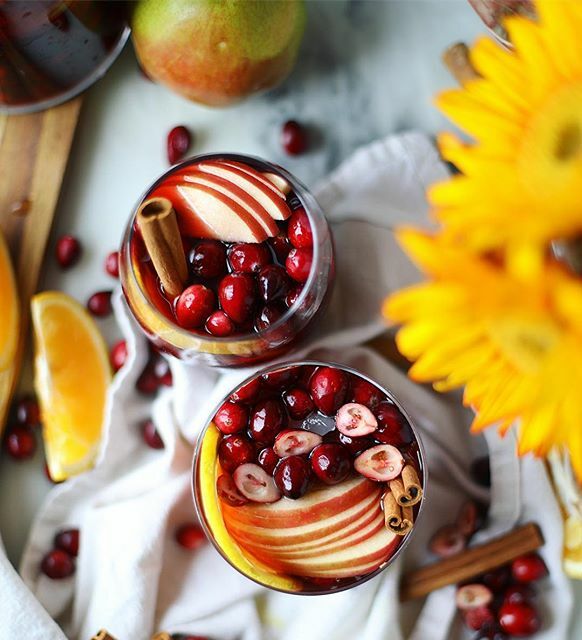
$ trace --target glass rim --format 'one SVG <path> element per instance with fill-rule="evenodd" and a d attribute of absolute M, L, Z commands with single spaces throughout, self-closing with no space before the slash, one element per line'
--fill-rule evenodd
<path fill-rule="evenodd" d="M 395 561 L 408 545 L 421 518 L 426 500 L 426 490 L 428 475 L 428 470 L 424 446 L 418 432 L 417 426 L 394 393 L 366 374 L 350 366 L 333 361 L 308 360 L 290 360 L 273 364 L 259 369 L 238 383 L 215 405 L 202 429 L 198 435 L 192 459 L 190 485 L 195 511 L 201 526 L 206 536 L 224 560 L 234 569 L 246 578 L 265 588 L 290 595 L 311 596 L 326 595 L 342 592 L 361 585 L 373 578 L 377 577 Z M 200 452 L 205 433 L 212 423 L 212 419 L 218 409 L 236 389 L 267 373 L 295 366 L 332 366 L 363 379 L 382 391 L 397 407 L 405 417 L 412 432 L 418 448 L 420 462 L 422 467 L 422 486 L 423 494 L 418 507 L 418 512 L 413 528 L 404 538 L 396 550 L 387 560 L 385 566 L 379 568 L 355 582 L 332 589 L 327 589 L 308 591 L 291 591 L 266 585 L 244 573 L 233 564 L 217 543 L 212 532 L 209 528 L 196 489 Z"/>

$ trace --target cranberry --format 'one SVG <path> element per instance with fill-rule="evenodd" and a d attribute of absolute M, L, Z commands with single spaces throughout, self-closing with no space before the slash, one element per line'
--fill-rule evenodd
<path fill-rule="evenodd" d="M 334 436 L 330 436 L 329 440 L 334 437 L 343 445 L 344 445 L 353 456 L 357 456 L 366 450 L 374 446 L 375 442 L 372 438 L 364 436 L 365 437 L 356 437 L 348 436 L 336 430 L 333 431 Z"/>
<path fill-rule="evenodd" d="M 299 155 L 308 149 L 308 135 L 306 129 L 296 121 L 290 120 L 283 124 L 281 135 L 281 144 L 286 152 L 291 155 Z"/>
<path fill-rule="evenodd" d="M 60 549 L 65 552 L 74 557 L 77 557 L 79 549 L 79 529 L 72 529 L 62 530 L 55 535 L 54 542 L 55 548 Z"/>
<path fill-rule="evenodd" d="M 91 314 L 97 317 L 104 317 L 110 314 L 112 310 L 111 301 L 111 291 L 99 291 L 90 296 L 87 302 L 87 307 Z"/>
<path fill-rule="evenodd" d="M 319 445 L 314 448 L 310 456 L 311 467 L 316 476 L 325 484 L 332 485 L 341 482 L 350 474 L 352 467 L 349 451 L 342 444 L 325 443 Z"/>
<path fill-rule="evenodd" d="M 232 473 L 239 466 L 245 463 L 253 462 L 255 457 L 255 449 L 252 443 L 245 437 L 237 434 L 233 434 L 223 438 L 220 443 L 218 449 L 218 455 L 221 466 L 227 472 Z"/>
<path fill-rule="evenodd" d="M 271 445 L 275 439 L 276 435 L 287 426 L 287 417 L 284 409 L 280 401 L 271 399 L 260 402 L 256 404 L 251 415 L 250 421 L 249 432 L 254 441 L 265 445 Z"/>
<path fill-rule="evenodd" d="M 457 554 L 466 548 L 467 540 L 458 529 L 453 525 L 446 525 L 438 529 L 429 542 L 429 550 L 434 554 L 442 558 L 450 557 Z"/>
<path fill-rule="evenodd" d="M 292 248 L 285 234 L 280 234 L 270 239 L 269 242 L 278 260 L 282 263 L 284 263 L 290 250 Z"/>
<path fill-rule="evenodd" d="M 255 319 L 254 326 L 256 331 L 259 332 L 265 331 L 281 318 L 283 314 L 282 310 L 275 306 L 264 306 Z"/>
<path fill-rule="evenodd" d="M 374 385 L 360 377 L 352 378 L 351 389 L 349 397 L 351 402 L 361 404 L 373 411 L 375 411 L 385 395 Z"/>
<path fill-rule="evenodd" d="M 214 423 L 219 430 L 225 434 L 232 434 L 240 431 L 247 427 L 248 421 L 249 411 L 247 407 L 241 404 L 231 401 L 227 401 L 221 405 L 214 417 Z"/>
<path fill-rule="evenodd" d="M 407 444 L 412 440 L 410 432 L 404 418 L 398 408 L 393 404 L 387 401 L 379 403 L 375 413 L 378 423 L 378 427 L 374 435 L 375 438 L 381 442 L 398 446 Z"/>
<path fill-rule="evenodd" d="M 472 640 L 507 640 L 508 636 L 501 631 L 497 623 L 493 622 L 495 623 L 489 624 L 485 624 L 474 637 Z"/>
<path fill-rule="evenodd" d="M 273 448 L 269 447 L 261 450 L 258 456 L 258 463 L 268 474 L 272 475 L 276 466 L 280 459 L 275 452 Z"/>
<path fill-rule="evenodd" d="M 242 324 L 249 320 L 252 315 L 257 296 L 256 291 L 255 279 L 250 274 L 234 273 L 224 277 L 220 283 L 218 288 L 220 304 L 225 313 L 236 323 Z"/>
<path fill-rule="evenodd" d="M 485 487 L 490 487 L 491 483 L 489 457 L 485 456 L 476 459 L 471 463 L 470 473 L 473 480 L 478 484 Z"/>
<path fill-rule="evenodd" d="M 294 247 L 299 248 L 311 249 L 313 246 L 313 239 L 311 225 L 308 217 L 304 209 L 300 207 L 293 212 L 288 224 L 288 234 L 289 240 Z"/>
<path fill-rule="evenodd" d="M 298 285 L 292 288 L 285 298 L 285 303 L 288 308 L 295 304 L 301 293 L 303 289 L 303 285 Z"/>
<path fill-rule="evenodd" d="M 360 437 L 368 435 L 374 432 L 377 428 L 377 421 L 373 414 L 366 406 L 356 403 L 348 403 L 341 406 L 336 415 L 335 420 L 336 428 L 345 435 L 352 437 Z"/>
<path fill-rule="evenodd" d="M 296 367 L 289 367 L 280 369 L 263 374 L 261 377 L 264 383 L 270 387 L 280 389 L 289 385 L 294 382 L 297 378 L 298 373 Z"/>
<path fill-rule="evenodd" d="M 463 611 L 463 619 L 467 627 L 472 630 L 479 631 L 485 627 L 492 625 L 495 621 L 494 615 L 491 609 L 487 606 L 480 606 Z"/>
<path fill-rule="evenodd" d="M 82 252 L 82 248 L 78 239 L 70 235 L 63 235 L 58 240 L 56 246 L 56 258 L 61 268 L 68 269 L 78 262 Z"/>
<path fill-rule="evenodd" d="M 235 326 L 231 319 L 222 311 L 218 310 L 211 314 L 207 319 L 205 325 L 206 330 L 213 335 L 219 337 L 225 337 L 233 334 L 235 330 Z"/>
<path fill-rule="evenodd" d="M 173 382 L 172 372 L 170 368 L 169 363 L 165 358 L 158 354 L 152 360 L 154 373 L 158 381 L 158 385 L 172 386 Z"/>
<path fill-rule="evenodd" d="M 72 556 L 60 549 L 54 549 L 45 555 L 41 563 L 41 569 L 44 574 L 51 579 L 63 579 L 72 575 L 75 570 L 75 562 Z"/>
<path fill-rule="evenodd" d="M 9 429 L 5 438 L 4 447 L 7 453 L 15 460 L 22 460 L 30 458 L 34 455 L 36 448 L 36 442 L 35 435 L 31 428 L 23 425 L 18 425 Z"/>
<path fill-rule="evenodd" d="M 470 537 L 480 529 L 482 525 L 482 518 L 476 503 L 471 500 L 467 500 L 461 507 L 457 516 L 456 523 L 461 533 L 467 537 Z"/>
<path fill-rule="evenodd" d="M 287 407 L 288 413 L 293 419 L 302 420 L 312 413 L 314 411 L 315 407 L 311 398 L 307 392 L 300 388 L 293 388 L 283 393 L 283 399 Z"/>
<path fill-rule="evenodd" d="M 271 503 L 280 499 L 281 494 L 272 477 L 261 467 L 253 463 L 246 463 L 237 467 L 233 475 L 233 480 L 235 485 L 238 490 L 245 498 L 254 502 L 265 503 Z"/>
<path fill-rule="evenodd" d="M 164 443 L 159 434 L 152 420 L 149 419 L 144 421 L 141 425 L 142 434 L 144 442 L 152 449 L 164 449 Z"/>
<path fill-rule="evenodd" d="M 232 246 L 228 253 L 228 260 L 232 270 L 237 273 L 257 273 L 264 267 L 271 263 L 271 255 L 266 245 L 254 243 L 240 243 Z"/>
<path fill-rule="evenodd" d="M 285 263 L 286 269 L 291 278 L 299 283 L 303 283 L 307 281 L 311 269 L 312 261 L 312 253 L 310 249 L 303 249 L 293 248 L 288 255 Z"/>
<path fill-rule="evenodd" d="M 233 479 L 229 474 L 223 473 L 217 478 L 217 492 L 221 500 L 225 501 L 232 506 L 241 506 L 247 502 L 247 498 L 240 493 L 235 484 Z"/>
<path fill-rule="evenodd" d="M 354 461 L 354 467 L 357 472 L 374 481 L 389 481 L 397 478 L 400 474 L 405 463 L 401 453 L 396 447 L 386 444 L 381 444 L 370 448 L 361 453 Z"/>
<path fill-rule="evenodd" d="M 259 272 L 258 281 L 259 291 L 263 299 L 267 303 L 283 299 L 289 291 L 291 283 L 285 270 L 280 265 L 267 265 Z"/>
<path fill-rule="evenodd" d="M 308 455 L 314 448 L 322 443 L 322 436 L 314 432 L 302 429 L 287 429 L 280 432 L 276 437 L 273 447 L 276 454 L 281 458 L 296 455 Z"/>
<path fill-rule="evenodd" d="M 127 359 L 128 355 L 128 351 L 127 344 L 126 340 L 120 340 L 114 344 L 110 352 L 110 362 L 112 367 L 115 372 L 119 371 L 124 365 Z"/>
<path fill-rule="evenodd" d="M 119 278 L 119 252 L 114 251 L 109 253 L 106 257 L 104 265 L 105 270 L 107 274 L 114 278 Z"/>
<path fill-rule="evenodd" d="M 303 457 L 295 455 L 284 458 L 276 466 L 273 476 L 276 485 L 281 492 L 287 497 L 293 499 L 297 499 L 303 496 L 308 490 L 310 481 L 310 465 Z"/>
<path fill-rule="evenodd" d="M 509 567 L 503 566 L 485 573 L 481 577 L 481 582 L 489 588 L 493 592 L 497 594 L 501 593 L 509 583 L 510 579 L 510 574 Z M 462 527 L 460 529 L 463 534 Z"/>
<path fill-rule="evenodd" d="M 525 603 L 504 603 L 499 610 L 499 623 L 504 631 L 512 636 L 523 637 L 528 637 L 536 633 L 541 628 L 541 621 L 538 612 L 532 605 Z"/>
<path fill-rule="evenodd" d="M 202 284 L 196 284 L 186 288 L 180 295 L 175 306 L 176 319 L 180 327 L 187 329 L 193 329 L 201 327 L 216 307 L 216 298 L 214 293 Z"/>
<path fill-rule="evenodd" d="M 175 126 L 169 133 L 167 137 L 167 155 L 170 166 L 176 164 L 184 157 L 190 146 L 191 142 L 191 136 L 189 130 L 184 126 Z"/>
<path fill-rule="evenodd" d="M 261 390 L 262 385 L 261 378 L 257 377 L 247 383 L 231 394 L 231 400 L 238 402 L 251 403 L 255 402 Z"/>
<path fill-rule="evenodd" d="M 30 396 L 23 396 L 17 403 L 15 409 L 15 417 L 18 424 L 33 427 L 38 426 L 41 422 L 40 409 L 37 400 Z"/>
<path fill-rule="evenodd" d="M 344 402 L 348 388 L 348 378 L 346 373 L 340 369 L 333 367 L 320 367 L 312 376 L 309 382 L 309 387 L 311 396 L 317 408 L 323 413 L 327 415 L 334 415 Z"/>
<path fill-rule="evenodd" d="M 510 585 L 505 591 L 503 596 L 504 602 L 511 603 L 530 603 L 536 595 L 536 591 L 532 584 L 519 584 L 515 585 Z"/>
<path fill-rule="evenodd" d="M 197 243 L 189 253 L 189 260 L 193 274 L 198 277 L 205 278 L 214 278 L 222 276 L 226 271 L 226 249 L 223 243 L 213 240 L 202 240 Z"/>
<path fill-rule="evenodd" d="M 160 385 L 160 381 L 155 371 L 155 367 L 150 363 L 148 363 L 140 375 L 136 383 L 136 389 L 144 395 L 152 395 L 157 392 Z"/>
<path fill-rule="evenodd" d="M 548 572 L 545 564 L 541 557 L 534 553 L 532 553 L 516 558 L 511 565 L 511 571 L 513 579 L 517 582 L 522 583 L 527 583 L 535 581 L 546 576 Z"/>
<path fill-rule="evenodd" d="M 195 550 L 202 546 L 206 541 L 206 537 L 200 526 L 194 523 L 187 523 L 182 525 L 176 530 L 174 535 L 177 543 L 184 548 L 190 550 Z"/>
<path fill-rule="evenodd" d="M 479 583 L 469 583 L 458 587 L 455 598 L 457 608 L 463 611 L 489 605 L 493 600 L 493 594 L 487 586 Z"/>

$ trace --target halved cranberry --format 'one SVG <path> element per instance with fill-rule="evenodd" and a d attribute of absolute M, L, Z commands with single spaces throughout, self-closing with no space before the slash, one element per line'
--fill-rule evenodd
<path fill-rule="evenodd" d="M 315 406 L 309 394 L 304 390 L 297 387 L 284 392 L 283 397 L 288 412 L 292 419 L 302 420 L 312 413 L 315 408 Z"/>
<path fill-rule="evenodd" d="M 57 242 L 55 252 L 56 258 L 61 268 L 68 269 L 78 262 L 82 252 L 82 248 L 78 239 L 70 235 L 62 235 Z"/>
<path fill-rule="evenodd" d="M 185 523 L 177 528 L 174 534 L 175 539 L 178 544 L 184 548 L 190 550 L 195 550 L 199 548 L 207 542 L 207 539 L 201 527 L 195 523 Z"/>
<path fill-rule="evenodd" d="M 509 582 L 511 576 L 509 567 L 505 565 L 491 571 L 486 572 L 480 577 L 480 581 L 496 594 L 501 593 L 505 588 Z M 463 533 L 462 527 L 460 529 L 461 533 Z"/>
<path fill-rule="evenodd" d="M 361 378 L 357 378 L 353 377 L 351 384 L 351 389 L 349 395 L 350 401 L 356 403 L 364 405 L 374 412 L 384 397 L 384 395 L 376 386 Z"/>
<path fill-rule="evenodd" d="M 399 476 L 404 465 L 404 460 L 401 453 L 397 448 L 390 445 L 383 444 L 377 445 L 361 453 L 354 461 L 354 468 L 361 474 L 370 479 L 377 481 L 389 481 Z"/>
<path fill-rule="evenodd" d="M 213 240 L 203 240 L 196 243 L 194 247 L 189 253 L 188 257 L 191 267 L 192 272 L 195 276 L 208 279 L 219 277 L 225 274 L 227 269 L 226 260 L 226 249 L 223 243 Z"/>
<path fill-rule="evenodd" d="M 254 461 L 255 455 L 255 449 L 252 443 L 245 437 L 238 434 L 233 434 L 223 438 L 218 447 L 218 456 L 221 467 L 226 471 L 232 473 L 239 466 L 248 462 Z"/>
<path fill-rule="evenodd" d="M 15 417 L 18 424 L 30 427 L 37 427 L 41 422 L 41 418 L 39 405 L 36 399 L 31 396 L 24 396 L 17 401 L 15 408 Z"/>
<path fill-rule="evenodd" d="M 291 246 L 286 235 L 283 233 L 269 239 L 269 242 L 278 260 L 282 263 L 284 263 L 292 247 Z"/>
<path fill-rule="evenodd" d="M 237 489 L 233 479 L 229 474 L 224 473 L 220 475 L 217 481 L 217 492 L 220 498 L 232 506 L 240 506 L 248 502 L 248 501 Z"/>
<path fill-rule="evenodd" d="M 336 427 L 342 434 L 352 437 L 359 437 L 368 435 L 374 432 L 377 427 L 377 421 L 373 414 L 366 406 L 355 403 L 349 403 L 341 406 L 336 415 L 335 421 Z"/>
<path fill-rule="evenodd" d="M 153 395 L 159 389 L 160 381 L 155 371 L 154 363 L 148 363 L 140 375 L 136 383 L 136 389 L 141 393 L 145 395 Z"/>
<path fill-rule="evenodd" d="M 119 278 L 119 251 L 113 251 L 107 255 L 104 263 L 104 267 L 107 274 L 114 278 Z"/>
<path fill-rule="evenodd" d="M 60 549 L 53 549 L 44 556 L 41 563 L 41 571 L 48 577 L 55 580 L 67 578 L 75 572 L 75 562 L 72 556 Z"/>
<path fill-rule="evenodd" d="M 297 285 L 289 291 L 285 298 L 285 303 L 288 308 L 292 306 L 296 302 L 300 295 L 303 289 L 303 285 Z"/>
<path fill-rule="evenodd" d="M 458 588 L 456 594 L 456 604 L 459 610 L 465 610 L 477 608 L 485 606 L 491 603 L 493 599 L 493 594 L 489 588 L 484 585 L 477 583 L 469 583 Z"/>
<path fill-rule="evenodd" d="M 511 571 L 514 581 L 521 583 L 527 583 L 535 581 L 545 577 L 548 573 L 547 567 L 541 557 L 533 552 L 519 557 L 514 560 L 511 565 Z"/>
<path fill-rule="evenodd" d="M 371 437 L 357 437 L 347 436 L 335 430 L 331 433 L 337 434 L 336 437 L 339 442 L 348 449 L 352 456 L 358 456 L 364 451 L 373 447 L 376 443 Z"/>
<path fill-rule="evenodd" d="M 157 450 L 164 449 L 164 443 L 158 432 L 154 423 L 151 419 L 149 419 L 142 422 L 141 425 L 142 436 L 144 441 L 148 447 L 152 448 Z"/>
<path fill-rule="evenodd" d="M 186 288 L 180 295 L 175 306 L 176 319 L 180 327 L 187 329 L 194 329 L 203 326 L 207 318 L 216 309 L 216 298 L 213 291 L 201 284 L 196 284 Z"/>
<path fill-rule="evenodd" d="M 378 428 L 374 435 L 375 438 L 381 442 L 398 446 L 410 443 L 412 439 L 410 430 L 404 418 L 396 405 L 387 401 L 383 401 L 378 406 L 374 412 L 378 422 Z"/>
<path fill-rule="evenodd" d="M 264 469 L 255 464 L 247 463 L 238 467 L 234 473 L 233 477 L 236 487 L 245 498 L 254 502 L 269 503 L 277 501 L 281 496 L 280 492 L 270 475 L 268 475 Z"/>
<path fill-rule="evenodd" d="M 309 219 L 304 209 L 300 207 L 293 212 L 288 224 L 288 234 L 289 240 L 294 247 L 301 248 L 311 249 L 313 245 L 313 238 L 311 226 Z"/>
<path fill-rule="evenodd" d="M 287 416 L 283 407 L 280 401 L 273 399 L 268 399 L 256 404 L 251 414 L 249 428 L 249 432 L 254 441 L 265 445 L 269 445 L 273 443 L 277 434 L 285 428 L 287 424 Z"/>
<path fill-rule="evenodd" d="M 265 331 L 281 318 L 283 314 L 283 310 L 274 305 L 270 305 L 262 308 L 255 319 L 254 326 L 257 332 Z"/>
<path fill-rule="evenodd" d="M 191 145 L 191 135 L 188 129 L 184 125 L 179 125 L 170 130 L 167 137 L 167 155 L 169 164 L 172 165 L 176 164 L 181 161 Z"/>
<path fill-rule="evenodd" d="M 235 402 L 252 403 L 256 400 L 261 390 L 262 385 L 261 383 L 261 379 L 257 377 L 247 383 L 231 394 L 231 400 L 235 401 Z"/>
<path fill-rule="evenodd" d="M 299 429 L 291 429 L 280 432 L 276 437 L 273 447 L 276 454 L 281 458 L 294 455 L 302 455 L 310 453 L 316 446 L 322 443 L 322 438 L 319 434 Z"/>
<path fill-rule="evenodd" d="M 260 293 L 265 302 L 271 302 L 283 299 L 289 291 L 291 286 L 291 282 L 285 270 L 280 265 L 266 265 L 259 273 L 258 284 Z"/>
<path fill-rule="evenodd" d="M 478 530 L 481 524 L 481 519 L 477 505 L 471 500 L 467 500 L 461 507 L 456 522 L 457 526 L 463 535 L 470 537 Z"/>
<path fill-rule="evenodd" d="M 455 525 L 445 525 L 436 531 L 431 538 L 428 545 L 430 551 L 439 557 L 444 558 L 450 557 L 459 553 L 466 548 L 468 542 Z"/>
<path fill-rule="evenodd" d="M 495 622 L 495 617 L 492 610 L 489 606 L 479 606 L 463 611 L 462 617 L 465 624 L 468 628 L 477 631 L 481 631 L 482 629 L 491 625 Z"/>
<path fill-rule="evenodd" d="M 79 529 L 73 528 L 75 529 L 68 529 L 60 531 L 55 535 L 54 542 L 54 546 L 74 557 L 78 556 L 79 546 Z"/>
<path fill-rule="evenodd" d="M 97 317 L 104 317 L 110 314 L 112 310 L 111 299 L 112 291 L 99 291 L 90 296 L 87 302 L 87 307 L 91 314 Z"/>
<path fill-rule="evenodd" d="M 232 270 L 237 273 L 245 273 L 249 274 L 256 273 L 271 263 L 271 255 L 267 246 L 261 243 L 239 243 L 232 246 L 228 253 L 228 260 Z"/>
<path fill-rule="evenodd" d="M 319 367 L 311 377 L 309 383 L 309 388 L 311 396 L 317 408 L 323 413 L 327 415 L 334 415 L 344 402 L 348 388 L 348 378 L 345 372 L 335 367 Z"/>
<path fill-rule="evenodd" d="M 307 492 L 310 482 L 310 465 L 303 457 L 295 455 L 284 458 L 276 466 L 273 477 L 276 485 L 281 492 L 287 497 L 293 499 L 297 499 L 303 496 Z"/>
<path fill-rule="evenodd" d="M 285 264 L 287 272 L 291 278 L 297 282 L 302 283 L 306 282 L 309 276 L 311 269 L 313 256 L 311 249 L 303 249 L 293 248 L 289 253 L 286 259 Z"/>
<path fill-rule="evenodd" d="M 311 454 L 310 459 L 312 470 L 319 479 L 326 484 L 331 485 L 337 484 L 347 478 L 351 471 L 352 465 L 350 455 L 347 449 L 340 444 L 330 443 L 324 443 L 315 447 Z"/>
<path fill-rule="evenodd" d="M 530 603 L 536 595 L 536 591 L 533 585 L 528 583 L 529 584 L 522 584 L 510 585 L 505 591 L 503 596 L 504 602 L 511 603 Z"/>
<path fill-rule="evenodd" d="M 219 430 L 225 434 L 232 434 L 240 431 L 246 428 L 248 423 L 249 411 L 247 406 L 230 401 L 226 401 L 218 410 L 214 417 L 214 423 Z"/>
<path fill-rule="evenodd" d="M 224 277 L 218 287 L 220 306 L 235 323 L 243 324 L 251 318 L 257 297 L 255 281 L 251 275 L 243 273 L 233 273 Z"/>
<path fill-rule="evenodd" d="M 151 361 L 156 376 L 158 380 L 159 385 L 172 386 L 173 382 L 173 378 L 168 360 L 158 353 L 154 355 Z"/>
<path fill-rule="evenodd" d="M 232 321 L 223 311 L 219 310 L 211 314 L 207 319 L 205 325 L 206 330 L 213 335 L 219 337 L 225 337 L 233 334 L 235 330 L 235 326 Z"/>
<path fill-rule="evenodd" d="M 114 372 L 119 371 L 124 365 L 127 359 L 128 355 L 128 351 L 127 344 L 126 340 L 120 340 L 115 343 L 111 349 L 110 354 L 110 362 Z"/>
<path fill-rule="evenodd" d="M 541 620 L 537 610 L 531 604 L 523 603 L 504 603 L 499 610 L 499 622 L 502 629 L 507 633 L 513 636 L 522 637 L 529 637 L 536 633 L 541 628 Z"/>
<path fill-rule="evenodd" d="M 286 152 L 291 155 L 299 155 L 308 149 L 308 135 L 305 128 L 295 120 L 288 120 L 283 125 L 281 133 L 281 143 Z"/>
<path fill-rule="evenodd" d="M 278 455 L 275 452 L 273 448 L 268 447 L 261 450 L 258 455 L 258 463 L 268 474 L 272 475 L 276 466 L 280 459 Z"/>
<path fill-rule="evenodd" d="M 7 432 L 4 442 L 4 447 L 7 453 L 15 460 L 24 460 L 30 458 L 34 455 L 36 448 L 36 441 L 34 432 L 31 428 L 23 425 L 18 425 L 10 428 Z"/>

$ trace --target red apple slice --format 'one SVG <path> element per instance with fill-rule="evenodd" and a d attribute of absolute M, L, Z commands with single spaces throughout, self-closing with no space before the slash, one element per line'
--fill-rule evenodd
<path fill-rule="evenodd" d="M 177 190 L 176 185 L 168 184 L 164 184 L 154 190 L 151 195 L 153 197 L 162 197 L 170 200 L 177 214 L 178 223 L 181 233 L 192 237 L 203 238 L 211 238 L 216 239 L 215 231 L 202 219 L 193 213 L 190 203 Z"/>
<path fill-rule="evenodd" d="M 385 444 L 381 444 L 370 448 L 361 453 L 354 461 L 354 468 L 364 476 L 371 479 L 379 482 L 391 480 L 399 476 L 404 465 L 404 460 L 400 451 L 394 446 Z"/>
<path fill-rule="evenodd" d="M 233 160 L 227 159 L 223 159 L 218 161 L 225 166 L 235 168 L 254 178 L 270 190 L 281 199 L 285 200 L 285 195 L 281 189 L 271 181 L 261 172 L 246 164 Z"/>
<path fill-rule="evenodd" d="M 301 455 L 310 453 L 316 446 L 322 443 L 322 438 L 319 434 L 303 430 L 293 430 L 289 429 L 281 432 L 277 435 L 273 448 L 276 454 L 281 458 L 294 455 Z"/>
<path fill-rule="evenodd" d="M 287 180 L 280 175 L 272 172 L 263 172 L 263 176 L 266 178 L 275 186 L 286 196 L 291 192 L 291 185 L 287 181 Z"/>

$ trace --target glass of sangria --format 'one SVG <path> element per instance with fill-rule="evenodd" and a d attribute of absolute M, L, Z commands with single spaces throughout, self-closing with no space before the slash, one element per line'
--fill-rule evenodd
<path fill-rule="evenodd" d="M 309 361 L 273 365 L 253 375 L 223 399 L 199 437 L 193 464 L 193 494 L 198 515 L 206 533 L 222 556 L 243 575 L 269 588 L 294 594 L 323 594 L 351 588 L 377 575 L 400 554 L 410 539 L 422 509 L 426 480 L 423 449 L 409 417 L 390 391 L 359 372 L 338 364 Z"/>
<path fill-rule="evenodd" d="M 140 200 L 127 225 L 120 253 L 120 276 L 125 297 L 134 316 L 150 340 L 160 349 L 185 361 L 221 366 L 245 365 L 277 356 L 291 347 L 305 332 L 322 310 L 333 282 L 333 248 L 329 226 L 316 200 L 302 184 L 282 168 L 254 157 L 231 154 L 209 154 L 194 157 L 172 168 L 155 181 Z"/>

